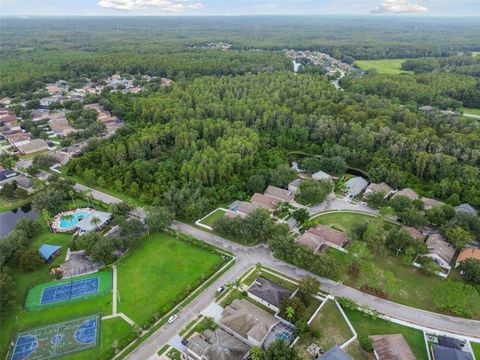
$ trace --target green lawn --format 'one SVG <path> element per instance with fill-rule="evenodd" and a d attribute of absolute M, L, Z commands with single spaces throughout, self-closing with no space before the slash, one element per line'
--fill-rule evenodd
<path fill-rule="evenodd" d="M 473 51 L 472 54 L 474 56 L 480 56 L 480 51 Z"/>
<path fill-rule="evenodd" d="M 326 350 L 335 345 L 341 345 L 352 337 L 353 335 L 348 325 L 343 317 L 334 301 L 328 300 L 327 301 L 310 325 L 311 328 L 319 331 L 321 336 L 317 339 L 313 339 L 309 334 L 306 336 L 301 338 L 298 345 L 305 348 L 314 343 Z"/>
<path fill-rule="evenodd" d="M 380 218 L 375 216 L 368 215 L 368 214 L 352 212 L 343 211 L 334 212 L 325 214 L 321 214 L 317 216 L 310 219 L 307 224 L 310 225 L 320 224 L 327 225 L 340 231 L 347 232 L 350 236 L 353 225 L 358 223 L 367 222 L 374 222 L 380 224 Z M 392 223 L 386 222 L 385 225 L 386 227 L 394 225 Z"/>
<path fill-rule="evenodd" d="M 265 278 L 282 286 L 292 291 L 296 290 L 298 286 L 295 284 L 289 281 L 280 278 L 275 275 L 265 271 L 261 270 L 260 271 L 260 276 Z M 244 279 L 243 279 L 242 283 L 246 285 L 250 286 L 253 282 L 258 276 L 256 271 L 253 271 L 249 276 Z"/>
<path fill-rule="evenodd" d="M 225 211 L 218 209 L 215 211 L 203 220 L 201 223 L 208 226 L 212 227 L 215 221 L 220 218 L 224 216 L 225 212 Z"/>
<path fill-rule="evenodd" d="M 480 342 L 471 342 L 472 349 L 474 353 L 476 359 L 480 359 Z"/>
<path fill-rule="evenodd" d="M 410 71 L 405 71 L 401 69 L 401 64 L 407 59 L 383 59 L 379 60 L 359 60 L 355 62 L 361 69 L 365 70 L 374 69 L 378 71 L 376 72 L 387 74 L 389 74 L 414 73 Z"/>
<path fill-rule="evenodd" d="M 183 298 L 189 290 L 191 291 L 210 275 L 212 271 L 221 265 L 223 261 L 221 256 L 188 244 L 167 234 L 152 234 L 130 255 L 120 261 L 117 267 L 118 274 L 119 310 L 134 320 L 138 325 L 146 325 L 155 314 L 161 314 L 165 313 Z"/>
<path fill-rule="evenodd" d="M 357 333 L 359 337 L 375 335 L 396 334 L 402 334 L 418 360 L 427 360 L 428 357 L 422 331 L 400 325 L 377 318 L 374 318 L 362 312 L 355 310 L 346 309 L 345 312 Z"/>
<path fill-rule="evenodd" d="M 467 114 L 480 115 L 480 109 L 476 108 L 463 108 L 464 115 L 465 114 Z"/>
<path fill-rule="evenodd" d="M 24 199 L 8 199 L 2 196 L 0 196 L 0 213 L 3 212 L 14 210 L 21 207 L 26 205 L 31 202 L 31 197 L 28 197 Z"/>

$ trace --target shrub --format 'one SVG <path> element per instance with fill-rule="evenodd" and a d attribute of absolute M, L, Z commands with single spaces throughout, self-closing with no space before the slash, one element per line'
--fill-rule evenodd
<path fill-rule="evenodd" d="M 367 351 L 368 352 L 373 352 L 373 344 L 371 339 L 366 335 L 360 335 L 358 338 L 359 343 L 363 350 Z"/>

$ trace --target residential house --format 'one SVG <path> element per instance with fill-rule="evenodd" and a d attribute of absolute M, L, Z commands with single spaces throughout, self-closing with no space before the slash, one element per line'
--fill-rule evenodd
<path fill-rule="evenodd" d="M 322 171 L 319 171 L 311 175 L 314 180 L 327 180 L 331 179 L 331 176 L 328 174 Z"/>
<path fill-rule="evenodd" d="M 269 185 L 265 191 L 264 194 L 271 197 L 281 201 L 289 202 L 294 200 L 294 196 L 290 191 L 277 187 L 270 185 Z"/>
<path fill-rule="evenodd" d="M 326 246 L 333 247 L 341 250 L 348 240 L 348 235 L 345 233 L 321 224 L 319 224 L 311 228 L 303 234 L 298 237 L 295 241 L 297 243 L 308 247 L 314 251 L 314 252 L 323 251 Z"/>
<path fill-rule="evenodd" d="M 95 230 L 99 230 L 105 227 L 105 225 L 109 223 L 111 219 L 112 215 L 111 213 L 99 211 L 95 210 L 95 211 L 91 212 L 89 216 L 87 216 L 81 220 L 76 224 L 76 228 L 81 231 L 80 233 L 90 232 Z M 97 223 L 94 222 L 94 218 L 98 219 Z"/>
<path fill-rule="evenodd" d="M 436 206 L 444 205 L 446 204 L 442 202 L 431 198 L 424 197 L 421 199 L 424 204 L 424 209 L 427 210 L 431 209 Z"/>
<path fill-rule="evenodd" d="M 1 171 L 0 172 L 0 183 L 7 182 L 16 176 L 17 176 L 17 173 L 12 169 L 5 169 Z"/>
<path fill-rule="evenodd" d="M 17 147 L 20 153 L 27 155 L 30 154 L 46 150 L 48 149 L 48 145 L 46 141 L 42 139 L 33 139 L 33 140 L 24 145 L 18 146 Z"/>
<path fill-rule="evenodd" d="M 324 240 L 320 237 L 308 231 L 307 231 L 297 237 L 295 241 L 296 244 L 302 245 L 309 248 L 313 251 L 316 252 L 324 251 L 328 248 Z"/>
<path fill-rule="evenodd" d="M 188 359 L 201 360 L 241 360 L 246 358 L 249 351 L 249 346 L 235 337 L 231 335 L 221 328 L 218 328 L 213 331 L 209 329 L 206 330 L 201 334 L 196 335 L 189 339 L 185 352 Z"/>
<path fill-rule="evenodd" d="M 361 177 L 354 177 L 345 182 L 345 186 L 348 190 L 348 197 L 351 199 L 360 194 L 368 185 L 368 181 Z"/>
<path fill-rule="evenodd" d="M 413 227 L 409 227 L 405 226 L 401 228 L 406 232 L 414 239 L 423 241 L 424 239 L 424 237 L 422 233 L 417 229 Z"/>
<path fill-rule="evenodd" d="M 471 353 L 465 352 L 456 348 L 444 346 L 433 344 L 432 347 L 433 356 L 434 360 L 472 360 L 474 359 Z"/>
<path fill-rule="evenodd" d="M 247 295 L 251 298 L 277 312 L 280 310 L 280 306 L 283 300 L 290 298 L 292 296 L 293 292 L 278 284 L 262 277 L 258 277 L 250 287 L 247 291 Z"/>
<path fill-rule="evenodd" d="M 399 334 L 393 334 L 391 335 L 381 335 L 369 336 L 373 343 L 375 359 L 379 360 L 417 360 L 410 348 L 403 335 Z"/>
<path fill-rule="evenodd" d="M 23 175 L 19 175 L 15 180 L 17 184 L 17 187 L 27 191 L 29 193 L 33 193 L 33 186 L 34 182 L 32 179 L 27 177 Z"/>
<path fill-rule="evenodd" d="M 49 119 L 50 117 L 49 111 L 45 109 L 34 109 L 32 113 L 32 120 L 33 122 L 37 122 Z"/>
<path fill-rule="evenodd" d="M 251 198 L 251 203 L 256 204 L 265 209 L 267 209 L 271 211 L 275 210 L 277 206 L 278 200 L 270 196 L 263 194 L 259 193 L 255 193 Z"/>
<path fill-rule="evenodd" d="M 385 194 L 385 198 L 388 197 L 393 190 L 387 183 L 383 182 L 379 183 L 373 183 L 369 184 L 365 190 L 364 197 L 364 198 L 369 196 L 371 194 L 379 192 L 383 192 Z"/>
<path fill-rule="evenodd" d="M 31 137 L 29 134 L 21 132 L 15 132 L 17 133 L 12 133 L 4 136 L 5 138 L 11 145 L 16 147 L 21 146 L 27 144 L 31 141 Z"/>
<path fill-rule="evenodd" d="M 419 198 L 419 195 L 413 190 L 409 188 L 406 188 L 395 193 L 392 197 L 393 198 L 400 196 L 403 196 L 408 198 L 413 201 Z"/>
<path fill-rule="evenodd" d="M 76 131 L 73 127 L 70 126 L 68 121 L 66 118 L 64 113 L 57 113 L 59 114 L 52 115 L 50 121 L 50 127 L 53 133 L 58 137 L 64 137 Z"/>
<path fill-rule="evenodd" d="M 454 209 L 456 213 L 466 213 L 477 216 L 477 211 L 474 207 L 467 203 L 465 203 L 455 207 Z"/>
<path fill-rule="evenodd" d="M 465 248 L 460 251 L 460 252 L 456 260 L 456 264 L 455 267 L 458 267 L 460 264 L 462 262 L 469 259 L 473 259 L 480 260 L 480 249 L 474 248 Z"/>
<path fill-rule="evenodd" d="M 119 119 L 115 116 L 112 116 L 110 112 L 106 111 L 101 111 L 98 115 L 97 120 L 101 122 L 106 123 L 116 122 Z"/>
<path fill-rule="evenodd" d="M 295 194 L 297 192 L 299 185 L 305 180 L 298 178 L 297 179 L 288 184 L 288 191 L 293 194 Z"/>
<path fill-rule="evenodd" d="M 173 80 L 166 78 L 161 78 L 161 85 L 166 87 L 171 85 L 173 82 Z"/>
<path fill-rule="evenodd" d="M 60 87 L 54 84 L 47 84 L 45 87 L 47 92 L 50 94 L 58 94 L 64 91 L 63 90 L 61 87 Z"/>
<path fill-rule="evenodd" d="M 226 306 L 222 313 L 222 317 L 218 324 L 228 332 L 232 332 L 236 335 L 247 341 L 251 346 L 260 346 L 269 332 L 279 321 L 272 315 L 264 310 L 259 308 L 248 301 L 244 300 L 235 299 L 230 305 Z"/>
<path fill-rule="evenodd" d="M 262 209 L 264 208 L 261 204 L 257 203 L 253 203 L 241 201 L 239 204 L 235 209 L 229 210 L 226 214 L 226 216 L 231 217 L 240 216 L 243 218 L 252 213 L 256 210 L 258 209 Z"/>
<path fill-rule="evenodd" d="M 353 358 L 344 351 L 337 345 L 335 345 L 332 347 L 319 357 L 318 356 L 318 360 L 353 360 Z"/>
<path fill-rule="evenodd" d="M 426 256 L 430 257 L 434 261 L 444 269 L 449 270 L 450 268 L 450 264 L 452 261 L 456 251 L 453 245 L 447 242 L 441 234 L 436 233 L 429 236 L 426 242 L 427 247 L 429 252 Z"/>

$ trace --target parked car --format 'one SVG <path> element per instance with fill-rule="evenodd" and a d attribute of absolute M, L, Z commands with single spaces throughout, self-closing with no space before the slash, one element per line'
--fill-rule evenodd
<path fill-rule="evenodd" d="M 183 344 L 181 345 L 187 346 L 188 344 L 188 340 L 186 339 L 182 339 L 181 343 Z"/>
<path fill-rule="evenodd" d="M 220 293 L 224 291 L 225 289 L 225 287 L 224 286 L 220 286 L 217 290 L 217 293 Z"/>
<path fill-rule="evenodd" d="M 173 315 L 168 319 L 168 322 L 169 324 L 174 322 L 177 318 L 177 314 Z"/>

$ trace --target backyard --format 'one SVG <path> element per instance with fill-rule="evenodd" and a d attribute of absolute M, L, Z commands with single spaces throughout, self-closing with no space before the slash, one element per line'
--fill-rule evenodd
<path fill-rule="evenodd" d="M 381 318 L 375 318 L 358 310 L 348 309 L 344 309 L 345 312 L 357 333 L 359 338 L 367 336 L 375 335 L 398 334 L 402 334 L 418 360 L 427 360 L 428 358 L 423 333 L 422 331 L 407 327 L 380 319 Z"/>
<path fill-rule="evenodd" d="M 355 62 L 360 68 L 364 70 L 375 69 L 378 73 L 389 74 L 414 73 L 410 71 L 405 71 L 401 69 L 401 64 L 407 59 L 383 59 L 379 60 L 359 60 Z"/>
<path fill-rule="evenodd" d="M 340 346 L 352 337 L 353 335 L 348 325 L 343 317 L 334 301 L 328 300 L 327 301 L 310 325 L 311 329 L 318 331 L 319 335 L 317 339 L 312 338 L 311 333 L 301 338 L 298 344 L 300 348 L 305 348 L 314 343 L 325 351 L 335 345 Z"/>
<path fill-rule="evenodd" d="M 223 261 L 220 255 L 199 248 L 177 239 L 168 234 L 152 234 L 130 255 L 129 255 L 117 265 L 118 273 L 119 311 L 123 312 L 139 325 L 146 325 L 157 314 L 162 314 L 166 312 L 197 286 L 215 269 L 221 265 Z"/>
<path fill-rule="evenodd" d="M 200 222 L 203 224 L 212 227 L 216 220 L 224 216 L 225 212 L 226 211 L 219 209 L 217 209 Z"/>
<path fill-rule="evenodd" d="M 376 255 L 375 264 L 385 271 L 389 271 L 395 275 L 397 286 L 397 290 L 390 296 L 390 300 L 414 307 L 432 311 L 438 311 L 434 304 L 433 298 L 436 290 L 444 286 L 444 283 L 440 277 L 425 272 L 405 262 L 401 258 L 393 256 L 388 249 L 385 249 L 385 255 Z M 310 221 L 327 225 L 343 231 L 350 232 L 353 224 L 364 221 L 372 221 L 379 222 L 381 219 L 359 213 L 337 212 L 318 216 Z M 333 248 L 329 248 L 328 253 L 337 260 L 338 266 L 337 276 L 333 280 L 342 281 L 345 285 L 360 288 L 360 281 L 359 276 L 350 275 L 348 271 L 348 254 L 342 252 Z M 476 304 L 473 317 L 480 318 L 480 304 Z M 391 226 L 388 222 L 386 225 Z"/>

